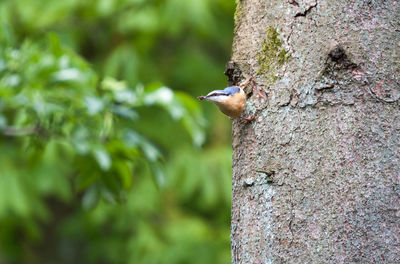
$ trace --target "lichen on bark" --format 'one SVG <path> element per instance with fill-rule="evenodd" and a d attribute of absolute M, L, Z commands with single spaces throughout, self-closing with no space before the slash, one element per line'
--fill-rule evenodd
<path fill-rule="evenodd" d="M 258 58 L 259 67 L 256 73 L 262 75 L 266 80 L 266 86 L 273 83 L 277 80 L 276 69 L 286 63 L 290 57 L 289 51 L 284 48 L 280 39 L 278 33 L 276 29 L 272 27 L 268 27 L 266 33 L 266 37 L 262 41 L 262 47 L 259 53 Z"/>
<path fill-rule="evenodd" d="M 235 26 L 236 25 L 237 25 L 240 18 L 244 13 L 243 8 L 241 4 L 241 0 L 235 0 L 236 4 L 236 9 L 234 15 Z"/>

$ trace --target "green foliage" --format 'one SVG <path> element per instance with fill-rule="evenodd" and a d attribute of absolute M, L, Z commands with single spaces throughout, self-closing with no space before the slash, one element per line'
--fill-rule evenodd
<path fill-rule="evenodd" d="M 97 75 L 90 69 L 89 65 L 71 51 L 62 48 L 56 36 L 50 35 L 41 47 L 27 40 L 19 49 L 9 46 L 1 51 L 1 60 L 5 66 L 1 74 L 0 82 L 2 121 L 1 131 L 7 137 L 19 137 L 11 144 L 18 144 L 23 149 L 27 149 L 34 162 L 24 161 L 32 165 L 22 169 L 21 175 L 27 175 L 40 160 L 40 156 L 44 155 L 44 160 L 48 161 L 46 151 L 50 152 L 52 163 L 59 163 L 58 159 L 70 162 L 68 174 L 76 174 L 76 189 L 81 190 L 95 183 L 99 183 L 98 190 L 103 198 L 123 199 L 121 189 L 130 187 L 133 168 L 144 158 L 155 169 L 156 183 L 162 185 L 165 180 L 160 169 L 161 154 L 154 145 L 132 128 L 132 123 L 138 122 L 139 116 L 135 108 L 160 106 L 175 120 L 181 122 L 193 138 L 194 144 L 200 146 L 203 142 L 203 134 L 199 125 L 199 110 L 194 100 L 181 94 L 175 95 L 171 89 L 152 85 L 148 87 L 139 84 L 133 89 L 109 76 L 97 85 Z"/>
<path fill-rule="evenodd" d="M 229 226 L 230 192 L 230 172 L 229 122 L 214 121 L 205 134 L 206 123 L 202 111 L 212 123 L 215 109 L 206 104 L 202 110 L 193 97 L 224 85 L 223 66 L 230 53 L 233 4 L 226 0 L 185 1 L 175 0 L 106 0 L 102 1 L 5 0 L 0 3 L 0 167 L 0 263 L 228 263 L 230 259 Z"/>

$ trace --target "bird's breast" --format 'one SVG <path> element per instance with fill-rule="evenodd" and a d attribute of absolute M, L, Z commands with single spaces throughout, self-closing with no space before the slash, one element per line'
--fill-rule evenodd
<path fill-rule="evenodd" d="M 244 92 L 241 89 L 241 91 L 229 97 L 223 101 L 217 102 L 215 102 L 215 103 L 223 113 L 231 117 L 235 118 L 240 116 L 244 109 L 246 101 L 246 97 Z"/>

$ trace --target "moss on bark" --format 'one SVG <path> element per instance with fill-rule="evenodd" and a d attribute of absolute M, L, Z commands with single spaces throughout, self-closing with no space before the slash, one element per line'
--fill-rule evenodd
<path fill-rule="evenodd" d="M 263 75 L 266 80 L 266 86 L 267 86 L 273 83 L 277 80 L 276 69 L 281 66 L 285 64 L 289 59 L 290 55 L 289 51 L 284 48 L 280 39 L 278 33 L 276 29 L 268 26 L 266 36 L 262 41 L 262 47 L 259 54 L 258 58 L 259 67 L 257 73 Z"/>

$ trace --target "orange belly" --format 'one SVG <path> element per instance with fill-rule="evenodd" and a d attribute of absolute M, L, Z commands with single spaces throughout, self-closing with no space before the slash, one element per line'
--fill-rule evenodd
<path fill-rule="evenodd" d="M 234 107 L 228 106 L 218 105 L 219 109 L 225 114 L 231 117 L 235 118 L 240 116 L 243 111 L 243 107 Z"/>
<path fill-rule="evenodd" d="M 215 102 L 215 103 L 223 113 L 231 117 L 235 118 L 240 117 L 240 116 L 243 111 L 245 107 L 246 99 L 246 97 L 243 91 L 240 91 L 240 92 L 236 94 L 222 102 Z"/>

